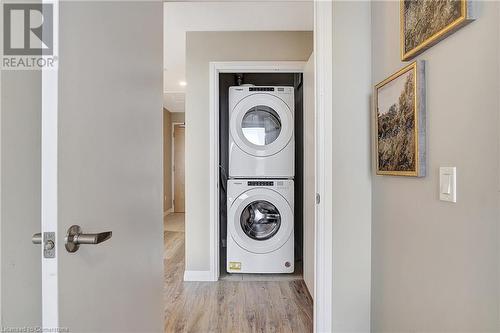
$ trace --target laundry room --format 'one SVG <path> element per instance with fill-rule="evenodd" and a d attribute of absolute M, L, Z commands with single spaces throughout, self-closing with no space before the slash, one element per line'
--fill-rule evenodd
<path fill-rule="evenodd" d="M 204 136 L 203 144 L 208 151 L 195 155 L 199 165 L 186 163 L 186 187 L 187 199 L 194 193 L 188 193 L 194 177 L 199 180 L 196 196 L 200 198 L 195 209 L 186 211 L 186 280 L 198 280 L 198 272 L 192 273 L 189 267 L 204 258 L 213 280 L 286 280 L 301 281 L 311 294 L 313 290 L 314 255 L 314 102 L 314 77 L 312 59 L 313 34 L 306 31 L 268 31 L 242 32 L 225 31 L 221 32 L 186 32 L 186 70 L 188 85 L 186 91 L 186 105 L 187 147 L 190 139 L 198 141 Z M 201 191 L 200 184 L 207 184 L 206 173 L 200 173 L 201 164 L 209 168 L 208 189 L 209 197 Z M 197 214 L 197 219 L 190 224 L 189 214 Z M 198 252 L 203 244 L 207 244 L 203 253 Z M 193 151 L 186 150 L 187 160 Z M 197 169 L 196 176 L 188 168 Z M 250 194 L 257 194 L 252 199 L 246 198 Z M 203 200 L 206 210 L 200 210 Z M 262 49 L 269 50 L 264 56 Z"/>
<path fill-rule="evenodd" d="M 220 184 L 219 201 L 220 277 L 224 279 L 261 280 L 267 278 L 279 278 L 281 274 L 286 274 L 285 278 L 302 279 L 303 271 L 303 113 L 303 73 L 266 73 L 219 73 L 219 142 Z"/>

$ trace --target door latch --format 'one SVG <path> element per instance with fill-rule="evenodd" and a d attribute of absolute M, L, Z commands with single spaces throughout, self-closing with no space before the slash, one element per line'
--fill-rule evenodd
<path fill-rule="evenodd" d="M 319 193 L 316 193 L 316 204 L 320 204 L 321 198 Z"/>
<path fill-rule="evenodd" d="M 56 244 L 55 237 L 55 232 L 44 232 L 43 235 L 43 254 L 44 258 L 55 258 L 55 248 Z M 42 244 L 42 234 L 40 233 L 35 233 L 32 237 L 32 243 L 35 244 Z"/>

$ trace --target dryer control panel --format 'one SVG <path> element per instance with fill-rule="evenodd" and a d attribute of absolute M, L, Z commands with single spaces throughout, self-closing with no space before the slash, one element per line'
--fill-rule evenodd
<path fill-rule="evenodd" d="M 281 94 L 293 94 L 294 92 L 294 87 L 292 86 L 233 86 L 229 88 L 229 91 L 240 92 L 263 92 L 274 93 L 278 95 Z"/>
<path fill-rule="evenodd" d="M 251 87 L 250 86 L 249 91 L 275 91 L 275 88 L 273 87 Z M 285 90 L 282 88 L 281 88 L 282 89 L 281 91 Z M 280 89 L 279 87 L 278 89 Z"/>

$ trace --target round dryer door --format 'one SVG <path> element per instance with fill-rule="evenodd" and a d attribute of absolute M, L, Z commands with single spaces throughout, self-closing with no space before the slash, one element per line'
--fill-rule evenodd
<path fill-rule="evenodd" d="M 283 100 L 275 96 L 268 94 L 257 93 L 249 96 L 243 99 L 236 105 L 231 114 L 230 125 L 231 135 L 239 148 L 251 155 L 262 157 L 274 155 L 286 147 L 292 137 L 294 124 L 292 112 Z"/>
<path fill-rule="evenodd" d="M 230 218 L 228 221 L 228 229 L 231 236 L 238 245 L 249 252 L 258 253 L 268 253 L 276 250 L 283 246 L 289 238 L 293 230 L 293 212 L 287 201 L 281 195 L 274 191 L 269 189 L 262 188 L 260 189 L 252 189 L 240 195 L 233 203 L 230 209 Z"/>

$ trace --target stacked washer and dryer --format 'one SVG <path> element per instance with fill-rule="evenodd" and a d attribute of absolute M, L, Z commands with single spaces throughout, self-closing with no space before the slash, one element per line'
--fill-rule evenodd
<path fill-rule="evenodd" d="M 294 113 L 294 88 L 286 86 L 273 87 L 249 86 L 229 87 L 229 177 L 227 185 L 227 263 L 226 268 L 228 273 L 294 273 L 294 184 L 295 162 Z"/>

